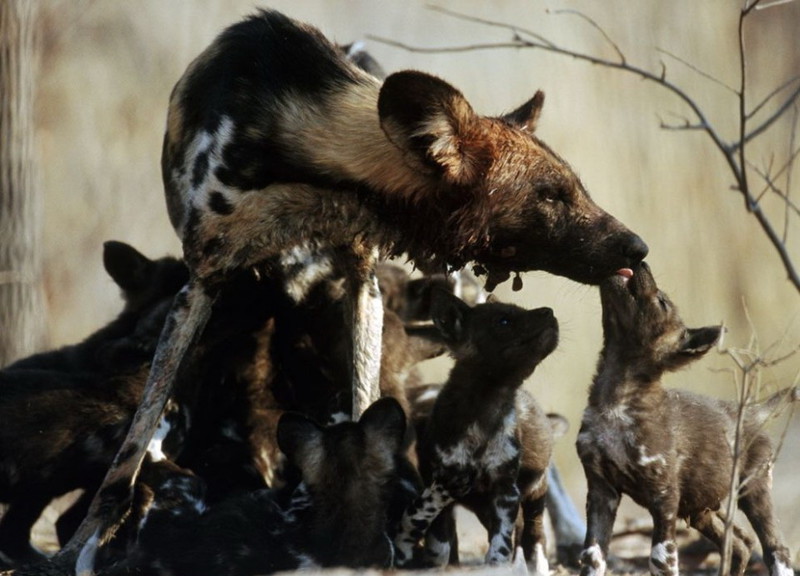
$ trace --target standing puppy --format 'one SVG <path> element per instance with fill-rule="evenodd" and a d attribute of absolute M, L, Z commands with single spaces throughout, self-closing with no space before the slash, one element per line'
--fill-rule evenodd
<path fill-rule="evenodd" d="M 456 361 L 445 386 L 439 394 L 424 432 L 418 440 L 419 467 L 427 487 L 418 501 L 407 510 L 396 538 L 398 565 L 410 562 L 416 544 L 440 514 L 454 503 L 462 504 L 474 511 L 488 531 L 490 545 L 485 560 L 490 563 L 509 562 L 513 550 L 512 535 L 521 496 L 532 504 L 525 508 L 538 517 L 530 519 L 533 524 L 531 549 L 538 547 L 537 571 L 547 572 L 541 521 L 546 491 L 546 471 L 552 446 L 552 435 L 547 417 L 529 396 L 521 397 L 518 389 L 539 363 L 556 348 L 558 337 L 558 324 L 550 308 L 541 308 L 529 311 L 509 304 L 489 303 L 471 308 L 447 292 L 438 292 L 432 306 L 432 316 Z M 428 552 L 436 552 L 439 562 L 449 557 L 449 537 L 430 535 L 438 540 L 427 542 Z M 524 406 L 525 426 L 518 422 L 517 405 Z M 520 451 L 522 441 L 532 450 Z M 520 474 L 521 455 L 526 473 Z M 453 524 L 445 515 L 439 522 Z"/>
<path fill-rule="evenodd" d="M 191 279 L 174 304 L 155 357 L 145 396 L 118 459 L 108 475 L 81 530 L 63 552 L 67 558 L 81 549 L 78 572 L 90 572 L 96 548 L 106 540 L 129 505 L 131 486 L 185 354 L 208 321 L 214 299 L 232 276 L 300 245 L 332 251 L 347 276 L 352 361 L 353 417 L 357 417 L 378 395 L 382 309 L 373 267 L 380 253 L 407 254 L 420 268 L 459 268 L 472 261 L 482 264 L 492 284 L 508 279 L 510 272 L 540 269 L 592 284 L 616 270 L 640 261 L 648 251 L 643 241 L 593 202 L 573 170 L 533 133 L 544 100 L 541 92 L 508 115 L 491 118 L 477 115 L 459 91 L 437 77 L 414 71 L 394 73 L 383 82 L 359 69 L 317 30 L 274 12 L 262 11 L 227 29 L 191 63 L 171 94 L 162 157 L 162 171 L 169 217 L 181 240 Z"/>
<path fill-rule="evenodd" d="M 724 520 L 720 512 L 721 502 L 728 497 L 733 465 L 732 449 L 738 405 L 661 386 L 661 376 L 701 357 L 716 343 L 722 327 L 686 328 L 669 298 L 659 290 L 646 263 L 603 281 L 600 290 L 603 312 L 604 345 L 576 444 L 588 481 L 587 516 L 588 527 L 582 559 L 582 576 L 603 576 L 616 511 L 623 493 L 650 511 L 654 524 L 649 569 L 654 576 L 678 575 L 678 562 L 675 535 L 677 518 L 682 518 L 722 548 Z M 762 431 L 763 423 L 785 398 L 798 400 L 798 390 L 783 391 L 762 404 L 746 406 L 740 457 L 740 479 L 748 479 L 739 497 L 739 504 L 758 536 L 771 576 L 791 576 L 789 551 L 780 538 L 770 496 L 772 453 L 768 437 Z M 731 533 L 734 540 L 732 574 L 743 574 L 750 552 L 748 544 L 737 534 L 738 528 Z"/>

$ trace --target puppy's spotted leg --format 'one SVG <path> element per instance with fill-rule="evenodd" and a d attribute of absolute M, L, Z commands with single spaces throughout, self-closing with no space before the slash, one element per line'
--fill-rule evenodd
<path fill-rule="evenodd" d="M 515 522 L 519 508 L 520 493 L 514 480 L 510 477 L 507 482 L 498 487 L 492 502 L 494 515 L 489 535 L 489 548 L 485 558 L 486 564 L 496 564 L 509 563 L 512 557 L 513 549 L 512 537 Z"/>
<path fill-rule="evenodd" d="M 401 567 L 407 564 L 413 557 L 413 550 L 415 546 L 428 530 L 431 524 L 444 508 L 454 502 L 454 498 L 442 484 L 434 481 L 405 513 L 401 521 L 401 527 L 395 539 L 396 555 L 396 565 Z"/>

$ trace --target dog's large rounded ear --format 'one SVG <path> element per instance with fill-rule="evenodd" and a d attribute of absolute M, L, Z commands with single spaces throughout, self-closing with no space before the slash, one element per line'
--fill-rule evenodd
<path fill-rule="evenodd" d="M 702 328 L 692 329 L 688 329 L 684 340 L 679 351 L 682 355 L 694 358 L 698 358 L 708 352 L 716 343 L 719 339 L 723 328 L 722 326 L 708 326 Z"/>
<path fill-rule="evenodd" d="M 398 451 L 403 444 L 406 428 L 406 416 L 400 404 L 395 398 L 385 397 L 374 402 L 361 416 L 359 423 L 369 437 L 376 438 L 381 442 L 389 447 L 392 452 Z"/>
<path fill-rule="evenodd" d="M 286 412 L 282 415 L 279 421 L 277 429 L 277 442 L 280 449 L 292 463 L 301 469 L 305 470 L 305 463 L 314 460 L 322 448 L 321 441 L 323 430 L 317 423 L 300 414 Z"/>
<path fill-rule="evenodd" d="M 513 111 L 503 116 L 502 119 L 520 129 L 531 133 L 535 132 L 544 102 L 544 93 L 539 89 L 532 98 Z"/>
<path fill-rule="evenodd" d="M 478 179 L 490 160 L 490 154 L 476 133 L 478 118 L 461 92 L 446 82 L 436 77 L 418 71 L 404 71 L 389 75 L 380 90 L 378 108 L 381 126 L 388 139 L 401 150 L 415 159 L 417 163 L 430 168 L 439 173 L 446 182 L 456 185 L 468 185 Z"/>
<path fill-rule="evenodd" d="M 451 293 L 442 289 L 436 289 L 432 297 L 431 308 L 431 318 L 442 336 L 450 346 L 462 342 L 465 338 L 466 320 L 472 309 L 467 304 Z"/>
<path fill-rule="evenodd" d="M 153 262 L 130 245 L 122 242 L 110 240 L 103 243 L 103 258 L 104 268 L 118 286 L 125 292 L 129 292 L 143 289 L 148 283 Z"/>

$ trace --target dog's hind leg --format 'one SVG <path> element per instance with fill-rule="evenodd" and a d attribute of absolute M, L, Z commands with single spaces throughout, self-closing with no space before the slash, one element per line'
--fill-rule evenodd
<path fill-rule="evenodd" d="M 176 297 L 162 331 L 144 393 L 126 438 L 94 498 L 87 515 L 75 534 L 58 555 L 70 560 L 77 557 L 76 572 L 79 576 L 86 576 L 93 573 L 95 556 L 99 548 L 112 536 L 128 510 L 132 497 L 132 490 L 143 458 L 174 386 L 176 375 L 184 355 L 202 331 L 210 315 L 214 298 L 200 282 L 194 277 Z"/>
<path fill-rule="evenodd" d="M 689 524 L 696 529 L 717 546 L 720 554 L 722 554 L 725 536 L 725 522 L 722 516 L 716 511 L 706 510 L 689 518 Z M 743 574 L 745 570 L 751 552 L 749 543 L 741 537 L 741 531 L 736 529 L 734 524 L 734 529 L 731 533 L 732 541 L 731 565 L 730 574 L 734 576 Z"/>
<path fill-rule="evenodd" d="M 791 557 L 788 549 L 782 540 L 770 493 L 771 475 L 771 470 L 767 469 L 760 472 L 760 476 L 751 476 L 749 485 L 744 489 L 744 493 L 739 500 L 739 506 L 750 522 L 761 544 L 763 559 L 769 570 L 770 576 L 792 576 L 794 572 L 791 566 Z"/>

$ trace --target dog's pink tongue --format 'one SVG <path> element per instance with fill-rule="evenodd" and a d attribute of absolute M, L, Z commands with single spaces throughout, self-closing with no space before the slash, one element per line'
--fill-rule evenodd
<path fill-rule="evenodd" d="M 632 269 L 628 268 L 622 268 L 616 271 L 616 275 L 622 277 L 623 285 L 627 285 L 628 281 L 632 278 L 634 274 Z"/>
<path fill-rule="evenodd" d="M 632 278 L 634 274 L 632 269 L 628 268 L 621 268 L 615 273 L 627 279 L 628 279 Z"/>

